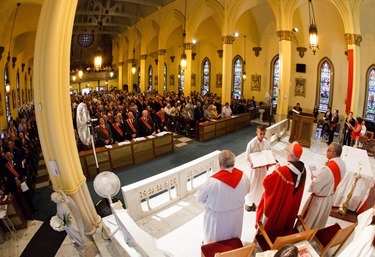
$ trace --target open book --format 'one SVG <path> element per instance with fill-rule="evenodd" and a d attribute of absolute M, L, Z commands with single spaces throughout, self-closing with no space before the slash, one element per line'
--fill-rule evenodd
<path fill-rule="evenodd" d="M 249 158 L 253 168 L 255 168 L 272 164 L 275 164 L 276 162 L 276 161 L 271 150 L 264 150 L 260 152 L 250 153 Z"/>

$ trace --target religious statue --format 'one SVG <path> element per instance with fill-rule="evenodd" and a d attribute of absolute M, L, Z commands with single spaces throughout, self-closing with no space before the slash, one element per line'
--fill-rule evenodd
<path fill-rule="evenodd" d="M 51 218 L 50 223 L 51 227 L 56 231 L 61 231 L 65 230 L 74 242 L 75 247 L 81 250 L 85 249 L 87 244 L 91 241 L 85 236 L 84 230 L 84 226 L 82 218 L 78 209 L 74 201 L 61 190 L 59 190 L 51 194 L 51 200 L 56 203 L 57 207 L 57 214 Z"/>

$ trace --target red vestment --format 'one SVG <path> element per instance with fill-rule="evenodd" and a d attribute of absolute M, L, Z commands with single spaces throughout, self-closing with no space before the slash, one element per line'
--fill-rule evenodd
<path fill-rule="evenodd" d="M 256 219 L 256 224 L 262 220 L 263 214 L 267 219 L 264 223 L 264 227 L 267 232 L 275 232 L 288 230 L 293 228 L 299 209 L 304 189 L 306 174 L 304 167 L 301 177 L 298 188 L 295 188 L 295 184 L 296 178 L 287 166 L 282 166 L 264 179 L 263 183 L 264 191 L 257 210 Z"/>
<path fill-rule="evenodd" d="M 235 168 L 233 168 L 231 172 L 225 171 L 227 170 L 222 170 L 212 175 L 212 177 L 219 180 L 235 189 L 241 180 L 243 173 L 243 172 Z"/>

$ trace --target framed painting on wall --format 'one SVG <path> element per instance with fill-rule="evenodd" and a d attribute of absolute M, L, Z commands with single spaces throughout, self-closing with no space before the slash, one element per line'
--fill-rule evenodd
<path fill-rule="evenodd" d="M 171 74 L 170 77 L 170 86 L 174 86 L 174 74 Z"/>
<path fill-rule="evenodd" d="M 196 74 L 191 74 L 191 86 L 195 87 L 196 85 Z"/>
<path fill-rule="evenodd" d="M 306 82 L 306 79 L 301 77 L 299 78 L 294 79 L 296 80 L 295 91 L 295 96 L 301 96 L 305 97 L 306 85 L 305 86 Z"/>
<path fill-rule="evenodd" d="M 254 75 L 251 75 L 251 91 L 259 91 L 260 93 L 261 83 L 261 75 L 256 74 L 252 74 Z"/>
<path fill-rule="evenodd" d="M 221 88 L 222 86 L 222 75 L 223 74 L 220 73 L 216 74 L 216 86 L 217 88 Z"/>

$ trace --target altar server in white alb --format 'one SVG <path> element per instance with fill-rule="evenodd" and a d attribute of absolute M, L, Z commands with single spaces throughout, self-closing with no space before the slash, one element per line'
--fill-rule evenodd
<path fill-rule="evenodd" d="M 198 202 L 203 203 L 205 208 L 204 215 L 204 244 L 233 238 L 237 237 L 241 237 L 244 210 L 245 196 L 248 192 L 250 187 L 250 183 L 248 177 L 241 171 L 235 168 L 235 156 L 230 150 L 223 150 L 219 155 L 219 160 L 220 170 L 211 176 L 200 188 L 198 194 Z"/>
<path fill-rule="evenodd" d="M 311 170 L 311 184 L 309 190 L 311 194 L 306 203 L 302 211 L 302 215 L 308 227 L 313 228 L 317 227 L 322 229 L 326 225 L 335 197 L 335 192 L 338 185 L 346 172 L 346 166 L 344 161 L 340 158 L 342 151 L 341 145 L 333 141 L 328 147 L 326 154 L 328 161 L 324 167 L 319 170 Z"/>

